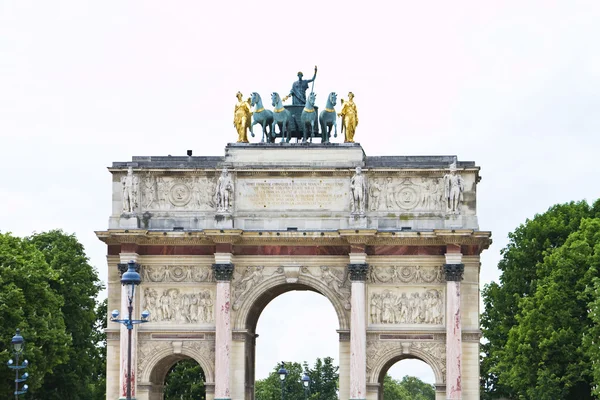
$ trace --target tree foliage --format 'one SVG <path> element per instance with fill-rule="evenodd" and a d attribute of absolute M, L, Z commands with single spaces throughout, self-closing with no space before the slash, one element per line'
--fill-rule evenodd
<path fill-rule="evenodd" d="M 283 388 L 286 400 L 305 400 L 305 394 L 303 386 L 300 380 L 305 370 L 311 379 L 310 389 L 308 393 L 308 399 L 313 400 L 337 400 L 338 367 L 333 365 L 333 358 L 327 357 L 322 360 L 318 358 L 315 363 L 313 368 L 309 368 L 307 363 L 304 361 L 304 367 L 298 363 L 286 363 L 284 367 L 288 370 L 288 374 L 283 384 Z M 282 383 L 277 372 L 281 365 L 276 365 L 274 369 L 266 379 L 256 381 L 255 388 L 255 396 L 257 400 L 281 400 Z"/>
<path fill-rule="evenodd" d="M 90 265 L 81 245 L 73 235 L 67 235 L 60 231 L 52 231 L 25 238 L 18 238 L 8 234 L 0 234 L 0 342 L 0 361 L 5 362 L 10 356 L 8 349 L 10 340 L 16 328 L 20 328 L 26 341 L 25 356 L 30 362 L 29 373 L 31 377 L 28 381 L 30 395 L 46 399 L 91 399 L 104 373 L 102 350 L 98 345 L 99 335 L 97 331 L 96 297 L 101 287 L 96 271 Z M 7 369 L 0 368 L 0 397 L 13 391 Z"/>
<path fill-rule="evenodd" d="M 499 264 L 502 275 L 499 283 L 488 284 L 483 293 L 485 308 L 482 318 L 483 333 L 487 341 L 483 346 L 482 375 L 483 397 L 489 399 L 501 397 L 524 399 L 588 399 L 595 384 L 592 378 L 592 365 L 600 359 L 594 358 L 590 337 L 599 324 L 588 311 L 596 305 L 598 241 L 600 201 L 591 207 L 585 202 L 557 205 L 519 227 L 509 237 L 511 242 L 502 252 L 503 258 Z"/>
<path fill-rule="evenodd" d="M 387 374 L 384 379 L 383 387 L 384 393 L 383 398 L 386 400 L 435 400 L 435 386 L 426 383 L 415 377 L 410 376 L 406 376 L 401 380 L 399 381 L 392 378 Z"/>
<path fill-rule="evenodd" d="M 201 367 L 194 359 L 185 359 L 176 363 L 168 372 L 164 385 L 164 400 L 203 400 L 206 398 L 204 382 L 206 378 Z"/>

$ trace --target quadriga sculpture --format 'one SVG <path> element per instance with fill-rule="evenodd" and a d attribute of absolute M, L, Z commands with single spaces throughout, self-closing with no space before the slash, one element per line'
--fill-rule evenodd
<path fill-rule="evenodd" d="M 336 113 L 334 108 L 337 102 L 337 95 L 335 92 L 331 92 L 327 98 L 326 108 L 320 113 L 319 120 L 321 128 L 321 143 L 329 143 L 330 140 L 332 127 L 334 128 L 334 137 L 337 137 L 337 124 Z"/>
<path fill-rule="evenodd" d="M 275 125 L 279 126 L 280 133 L 282 137 L 282 141 L 289 142 L 290 140 L 290 133 L 289 126 L 291 118 L 291 113 L 283 107 L 281 98 L 277 92 L 271 94 L 272 104 L 274 106 L 273 115 L 273 120 L 271 132 L 271 137 L 276 138 Z"/>

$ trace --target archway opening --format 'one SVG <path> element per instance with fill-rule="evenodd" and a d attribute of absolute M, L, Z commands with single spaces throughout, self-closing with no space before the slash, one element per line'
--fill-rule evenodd
<path fill-rule="evenodd" d="M 393 400 L 435 400 L 436 396 L 436 391 L 435 386 L 436 380 L 434 371 L 427 363 L 416 357 L 409 355 L 390 360 L 382 370 L 379 378 L 380 390 L 380 399 Z"/>
<path fill-rule="evenodd" d="M 152 400 L 202 400 L 206 399 L 206 386 L 205 388 L 206 377 L 205 372 L 196 360 L 183 354 L 172 354 L 162 359 L 153 369 L 150 378 L 153 387 L 149 397 Z"/>
<path fill-rule="evenodd" d="M 267 294 L 255 303 L 257 307 L 254 311 L 254 318 L 249 318 L 249 328 L 258 334 L 255 350 L 255 366 L 254 383 L 262 380 L 262 387 L 281 361 L 299 363 L 302 367 L 291 365 L 287 366 L 298 374 L 296 369 L 303 370 L 305 361 L 310 371 L 330 371 L 322 374 L 324 381 L 328 381 L 332 370 L 337 374 L 339 362 L 339 335 L 337 331 L 340 325 L 337 312 L 329 299 L 313 289 L 300 285 L 282 285 L 278 289 Z M 332 359 L 328 366 L 324 366 L 327 357 Z M 316 365 L 317 359 L 321 360 L 320 364 Z M 294 375 L 295 380 L 301 378 Z"/>

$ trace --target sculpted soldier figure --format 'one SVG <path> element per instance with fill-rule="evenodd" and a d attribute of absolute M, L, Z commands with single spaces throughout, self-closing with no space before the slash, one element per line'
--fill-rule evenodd
<path fill-rule="evenodd" d="M 128 169 L 128 173 L 125 177 L 121 178 L 122 188 L 123 210 L 124 213 L 133 213 L 137 205 L 137 203 L 135 199 L 136 195 L 136 187 L 135 189 L 136 179 L 133 175 L 133 167 L 130 166 Z"/>
<path fill-rule="evenodd" d="M 347 101 L 342 100 L 342 104 L 343 106 L 341 112 L 337 115 L 342 118 L 342 130 L 345 130 L 345 143 L 354 143 L 354 138 L 356 127 L 359 121 L 356 106 L 353 100 L 354 96 L 353 92 L 349 92 Z"/>
<path fill-rule="evenodd" d="M 357 166 L 355 175 L 351 179 L 351 185 L 350 185 L 352 193 L 352 213 L 364 214 L 365 207 L 366 189 L 366 185 L 365 180 L 360 167 Z"/>
<path fill-rule="evenodd" d="M 304 106 L 306 103 L 306 91 L 308 87 L 308 83 L 314 82 L 317 72 L 317 66 L 315 66 L 313 78 L 309 80 L 303 80 L 303 73 L 298 71 L 298 81 L 295 81 L 289 94 L 289 95 L 284 98 L 283 101 L 287 100 L 290 97 L 292 97 L 292 105 L 300 105 Z"/>
<path fill-rule="evenodd" d="M 450 173 L 444 176 L 444 196 L 446 203 L 448 213 L 455 214 L 460 214 L 460 203 L 463 199 L 464 186 L 464 182 L 461 175 L 457 174 L 456 161 L 450 165 Z"/>
<path fill-rule="evenodd" d="M 252 115 L 250 103 L 250 98 L 247 102 L 242 99 L 243 96 L 242 93 L 238 91 L 236 95 L 238 101 L 235 107 L 234 112 L 234 119 L 233 123 L 238 133 L 238 143 L 248 143 L 247 130 L 251 128 L 252 119 L 251 118 Z"/>
<path fill-rule="evenodd" d="M 229 212 L 231 207 L 231 200 L 233 193 L 234 188 L 232 179 L 228 172 L 227 168 L 224 168 L 221 175 L 218 180 L 216 188 L 216 196 L 217 212 Z"/>

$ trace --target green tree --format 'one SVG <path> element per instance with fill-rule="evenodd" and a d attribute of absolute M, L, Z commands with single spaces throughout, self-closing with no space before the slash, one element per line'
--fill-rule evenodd
<path fill-rule="evenodd" d="M 14 374 L 4 365 L 12 355 L 9 342 L 19 327 L 26 342 L 23 356 L 31 363 L 27 371 L 31 377 L 28 381 L 31 398 L 49 398 L 41 388 L 46 378 L 61 365 L 69 361 L 69 348 L 72 344 L 72 337 L 67 333 L 62 311 L 64 300 L 62 296 L 54 290 L 53 286 L 59 284 L 60 275 L 49 266 L 43 253 L 32 243 L 28 240 L 0 233 L 0 322 L 0 377 L 0 398 L 7 399 L 12 397 Z"/>
<path fill-rule="evenodd" d="M 304 367 L 298 363 L 286 363 L 285 368 L 289 371 L 283 386 L 286 400 L 305 400 L 305 394 L 303 386 L 300 380 L 306 370 L 311 380 L 309 399 L 314 400 L 337 400 L 338 367 L 333 365 L 333 358 L 327 357 L 322 360 L 318 358 L 315 363 L 313 368 L 308 368 L 308 364 L 304 361 Z M 266 379 L 256 381 L 255 388 L 255 396 L 257 400 L 281 400 L 281 381 L 277 372 L 281 365 L 277 365 Z"/>
<path fill-rule="evenodd" d="M 498 266 L 501 272 L 500 283 L 493 282 L 484 288 L 483 297 L 485 309 L 481 318 L 482 331 L 485 339 L 482 349 L 483 356 L 481 364 L 482 382 L 482 398 L 489 399 L 502 397 L 517 398 L 517 393 L 514 388 L 499 378 L 508 369 L 508 364 L 502 362 L 505 348 L 509 339 L 509 332 L 519 323 L 518 318 L 521 308 L 521 299 L 528 298 L 535 293 L 540 279 L 545 276 L 547 270 L 543 266 L 544 259 L 563 245 L 571 233 L 579 229 L 582 219 L 600 215 L 600 201 L 591 207 L 585 202 L 571 203 L 553 206 L 545 213 L 528 220 L 509 235 L 510 242 L 501 253 L 503 257 Z"/>
<path fill-rule="evenodd" d="M 105 330 L 107 326 L 107 299 L 105 299 L 97 305 L 96 310 L 97 317 L 94 329 L 94 337 L 93 341 L 97 343 L 98 351 L 96 355 L 96 359 L 93 363 L 96 369 L 93 373 L 94 381 L 90 384 L 91 400 L 106 400 L 106 335 Z"/>
<path fill-rule="evenodd" d="M 203 400 L 206 398 L 204 382 L 205 382 L 205 375 L 200 365 L 194 359 L 185 359 L 176 363 L 169 371 L 165 379 L 164 396 L 164 400 Z"/>
<path fill-rule="evenodd" d="M 320 400 L 337 399 L 338 367 L 333 365 L 333 358 L 329 357 L 326 357 L 322 360 L 318 357 L 312 369 L 308 368 L 308 364 L 304 363 L 305 370 L 308 370 L 308 375 L 311 379 L 310 392 L 310 400 Z"/>
<path fill-rule="evenodd" d="M 56 274 L 57 279 L 50 281 L 50 286 L 63 300 L 62 312 L 66 327 L 66 333 L 72 338 L 67 348 L 69 362 L 58 365 L 45 377 L 42 387 L 44 398 L 49 400 L 82 399 L 91 399 L 93 388 L 98 381 L 99 368 L 102 362 L 100 343 L 95 326 L 97 322 L 96 305 L 96 298 L 102 287 L 96 270 L 91 266 L 83 248 L 74 235 L 68 235 L 59 230 L 32 235 L 27 240 L 44 254 L 47 263 Z"/>
<path fill-rule="evenodd" d="M 383 387 L 385 400 L 435 400 L 435 386 L 426 383 L 415 377 L 409 376 L 405 376 L 401 381 L 395 380 L 388 375 L 384 376 L 384 382 Z"/>

